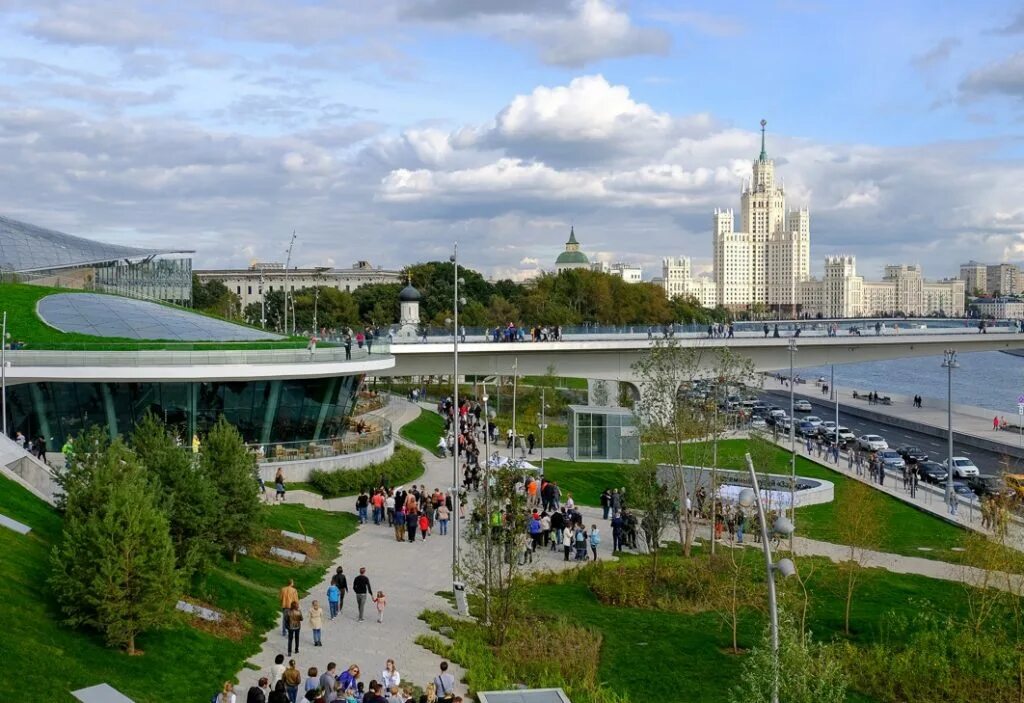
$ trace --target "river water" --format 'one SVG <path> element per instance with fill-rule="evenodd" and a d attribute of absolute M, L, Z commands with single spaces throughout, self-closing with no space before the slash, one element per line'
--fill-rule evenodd
<path fill-rule="evenodd" d="M 958 355 L 959 368 L 954 369 L 952 384 L 953 402 L 987 408 L 1006 415 L 1017 414 L 1017 398 L 1024 394 L 1024 358 L 1000 352 L 977 352 Z M 947 370 L 941 366 L 944 357 L 940 355 L 883 361 L 835 365 L 835 386 L 842 388 L 854 388 L 861 391 L 876 391 L 882 394 L 919 395 L 945 402 L 947 389 Z M 799 376 L 809 379 L 821 377 L 829 378 L 831 366 L 799 369 Z"/>

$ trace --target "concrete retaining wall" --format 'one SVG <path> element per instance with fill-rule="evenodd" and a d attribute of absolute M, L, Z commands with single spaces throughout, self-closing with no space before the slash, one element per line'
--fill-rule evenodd
<path fill-rule="evenodd" d="M 286 483 L 292 481 L 306 481 L 313 469 L 327 470 L 352 469 L 359 469 L 371 464 L 381 462 L 392 456 L 394 449 L 394 440 L 382 446 L 358 453 L 323 458 L 278 462 L 274 461 L 259 464 L 259 474 L 268 485 L 272 483 L 278 468 L 283 468 Z"/>

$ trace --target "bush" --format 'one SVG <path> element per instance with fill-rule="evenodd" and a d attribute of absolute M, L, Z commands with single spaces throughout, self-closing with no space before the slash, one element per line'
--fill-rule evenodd
<path fill-rule="evenodd" d="M 410 482 L 423 474 L 425 468 L 421 452 L 402 446 L 396 446 L 394 454 L 385 461 L 369 465 L 360 469 L 340 469 L 328 471 L 315 469 L 310 473 L 308 481 L 319 493 L 328 498 L 355 494 L 362 490 L 380 485 L 382 475 L 387 481 L 388 485 L 395 486 Z"/>

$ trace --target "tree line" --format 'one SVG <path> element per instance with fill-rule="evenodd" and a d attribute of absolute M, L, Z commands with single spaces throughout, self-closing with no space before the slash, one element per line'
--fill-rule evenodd
<path fill-rule="evenodd" d="M 137 635 L 169 623 L 178 599 L 193 576 L 206 572 L 221 553 L 232 558 L 258 540 L 262 527 L 255 461 L 237 430 L 222 417 L 207 434 L 197 454 L 179 445 L 163 422 L 148 412 L 127 440 L 119 437 L 112 441 L 101 427 L 92 427 L 73 440 L 64 468 L 54 471 L 60 490 L 56 505 L 64 518 L 62 538 L 52 551 L 50 583 L 68 625 L 89 627 L 102 633 L 108 643 L 134 654 Z"/>
<path fill-rule="evenodd" d="M 725 308 L 705 309 L 691 297 L 666 298 L 663 287 L 652 283 L 627 283 L 616 275 L 583 269 L 543 274 L 523 283 L 505 279 L 491 282 L 474 269 L 460 267 L 460 295 L 467 302 L 460 306 L 460 324 L 469 327 L 487 327 L 512 323 L 551 325 L 660 325 L 672 323 L 707 323 L 727 320 L 729 316 Z M 321 328 L 388 326 L 398 322 L 400 292 L 405 283 L 363 285 L 350 292 L 324 286 L 296 291 L 288 308 L 294 307 L 296 329 L 306 331 Z M 252 303 L 241 309 L 238 297 L 219 281 L 201 282 L 196 275 L 193 282 L 193 306 L 198 310 L 259 325 L 264 316 L 268 329 L 282 329 L 285 300 L 283 290 L 266 291 L 264 304 Z M 403 273 L 421 293 L 420 316 L 424 325 L 442 327 L 452 316 L 454 293 L 453 263 L 435 261 L 407 266 Z"/>

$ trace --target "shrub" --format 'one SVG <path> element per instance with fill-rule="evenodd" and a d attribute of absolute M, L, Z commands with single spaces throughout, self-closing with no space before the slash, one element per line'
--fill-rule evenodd
<path fill-rule="evenodd" d="M 358 469 L 340 469 L 327 471 L 315 469 L 310 473 L 308 482 L 325 497 L 329 498 L 355 494 L 361 490 L 381 485 L 382 475 L 387 481 L 388 485 L 393 486 L 404 484 L 421 476 L 425 468 L 421 452 L 402 446 L 396 446 L 394 454 L 387 460 Z"/>

